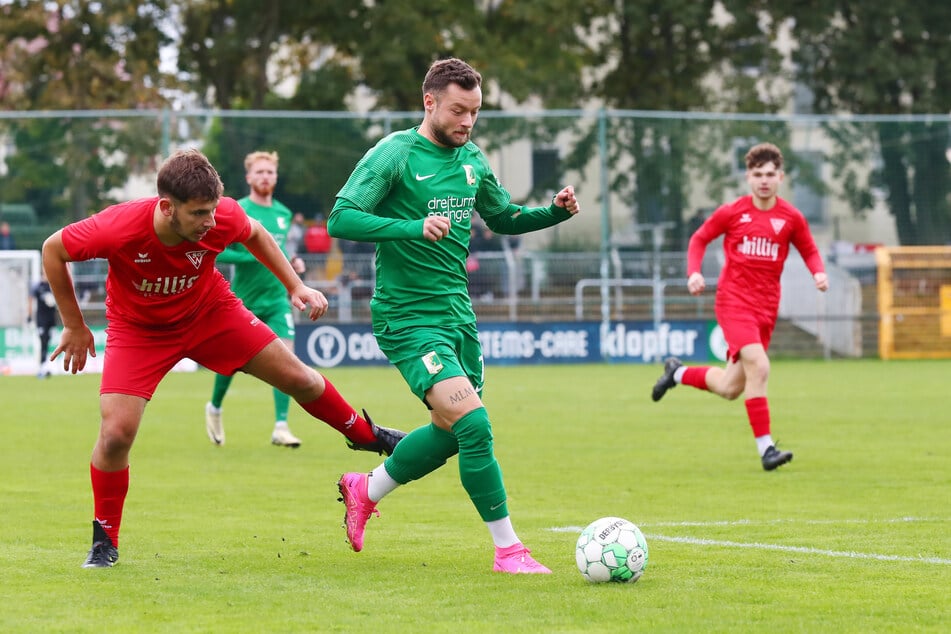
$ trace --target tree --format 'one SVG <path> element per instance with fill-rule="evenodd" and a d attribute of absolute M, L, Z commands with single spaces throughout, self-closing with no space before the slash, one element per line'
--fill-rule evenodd
<path fill-rule="evenodd" d="M 354 90 L 353 61 L 342 52 L 353 21 L 359 21 L 363 3 L 272 3 L 263 7 L 259 2 L 223 0 L 182 4 L 179 64 L 190 85 L 206 103 L 222 110 L 204 139 L 204 150 L 221 174 L 228 194 L 239 198 L 246 190 L 243 156 L 254 150 L 277 151 L 281 159 L 276 197 L 293 209 L 309 216 L 328 212 L 336 194 L 359 155 L 341 158 L 340 153 L 367 147 L 362 128 L 351 121 L 306 117 L 251 116 L 237 111 L 331 111 L 346 110 L 346 97 Z"/>
<path fill-rule="evenodd" d="M 947 114 L 951 109 L 951 85 L 947 82 L 951 67 L 951 6 L 947 3 L 903 3 L 899 11 L 894 4 L 844 1 L 816 2 L 807 0 L 788 4 L 788 12 L 779 15 L 795 20 L 795 33 L 799 43 L 793 59 L 799 64 L 797 78 L 812 89 L 817 113 L 920 115 Z M 850 123 L 831 126 L 830 132 L 838 147 L 832 160 L 856 212 L 860 213 L 872 206 L 874 189 L 883 189 L 901 244 L 942 244 L 951 241 L 951 167 L 948 160 L 949 126 L 945 117 L 932 120 L 925 116 L 906 122 L 876 124 L 871 131 L 868 125 Z M 869 172 L 867 155 L 857 162 L 855 148 L 868 145 L 869 133 L 875 138 L 880 162 Z"/>
<path fill-rule="evenodd" d="M 5 97 L 12 106 L 24 110 L 80 110 L 114 108 L 148 108 L 164 104 L 160 91 L 166 84 L 158 69 L 159 49 L 166 41 L 158 26 L 165 13 L 164 0 L 134 3 L 111 0 L 98 2 L 16 2 L 0 6 L 0 41 Z M 108 191 L 126 182 L 130 173 L 153 160 L 159 140 L 154 123 L 111 118 L 62 119 L 25 117 L 11 125 L 8 133 L 14 141 L 16 154 L 8 160 L 9 173 L 3 180 L 4 191 L 17 193 L 35 206 L 40 217 L 47 220 L 79 219 L 111 202 Z"/>
<path fill-rule="evenodd" d="M 730 0 L 658 0 L 634 3 L 621 0 L 591 4 L 584 40 L 591 43 L 593 58 L 583 60 L 593 78 L 584 97 L 602 102 L 605 107 L 625 111 L 712 111 L 775 112 L 786 95 L 775 88 L 781 78 L 778 53 L 773 46 L 774 25 L 761 20 L 755 4 Z M 680 246 L 683 241 L 687 174 L 704 174 L 709 179 L 711 195 L 722 189 L 732 174 L 716 167 L 709 157 L 728 152 L 735 137 L 768 137 L 780 143 L 786 134 L 783 127 L 734 123 L 709 126 L 680 118 L 621 116 L 610 119 L 608 164 L 627 167 L 613 170 L 612 191 L 631 204 L 632 222 L 646 224 L 673 222 L 676 228 L 670 244 Z M 568 162 L 579 165 L 590 159 L 595 147 L 593 128 Z"/>

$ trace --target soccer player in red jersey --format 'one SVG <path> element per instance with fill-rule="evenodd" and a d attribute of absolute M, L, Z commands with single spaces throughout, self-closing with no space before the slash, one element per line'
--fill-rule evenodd
<path fill-rule="evenodd" d="M 688 247 L 688 291 L 697 296 L 706 288 L 701 264 L 707 245 L 722 234 L 725 263 L 717 284 L 715 312 L 729 348 L 726 368 L 703 366 L 687 367 L 674 357 L 665 360 L 664 372 L 653 387 L 652 400 L 659 401 L 667 391 L 680 383 L 711 392 L 729 400 L 744 395 L 747 413 L 764 469 L 770 471 L 792 460 L 793 453 L 776 449 L 771 435 L 767 388 L 770 364 L 767 352 L 778 314 L 781 274 L 792 243 L 796 247 L 813 276 L 816 288 L 824 293 L 829 285 L 822 259 L 805 218 L 800 211 L 776 194 L 784 178 L 782 153 L 774 144 L 764 143 L 752 147 L 746 155 L 746 179 L 752 193 L 719 207 L 691 237 Z"/>
<path fill-rule="evenodd" d="M 106 283 L 107 338 L 100 389 L 101 423 L 90 466 L 94 502 L 93 543 L 83 567 L 110 567 L 116 562 L 120 521 L 129 483 L 129 454 L 147 404 L 161 379 L 180 361 L 187 357 L 218 373 L 230 375 L 240 370 L 259 378 L 293 397 L 307 412 L 342 433 L 351 448 L 389 454 L 404 433 L 377 426 L 356 411 L 321 374 L 304 364 L 236 297 L 215 265 L 215 258 L 231 243 L 240 242 L 287 287 L 293 305 L 314 320 L 325 314 L 329 303 L 322 293 L 304 285 L 271 235 L 233 200 L 224 196 L 221 178 L 205 156 L 195 149 L 175 153 L 159 168 L 156 196 L 115 205 L 55 232 L 43 245 L 43 265 L 63 321 L 63 333 L 51 360 L 63 353 L 63 369 L 74 374 L 84 369 L 88 355 L 96 356 L 93 336 L 80 309 L 67 263 L 103 257 L 109 265 Z"/>

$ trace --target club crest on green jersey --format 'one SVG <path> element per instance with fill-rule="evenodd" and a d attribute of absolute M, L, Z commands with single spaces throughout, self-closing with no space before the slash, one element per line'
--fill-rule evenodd
<path fill-rule="evenodd" d="M 465 164 L 462 166 L 465 171 L 466 175 L 467 185 L 471 186 L 476 184 L 475 172 L 473 166 L 469 164 Z"/>

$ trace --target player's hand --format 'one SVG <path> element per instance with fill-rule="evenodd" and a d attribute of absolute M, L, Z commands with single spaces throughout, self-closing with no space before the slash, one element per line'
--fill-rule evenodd
<path fill-rule="evenodd" d="M 94 337 L 90 329 L 85 324 L 80 328 L 63 327 L 59 344 L 50 356 L 50 362 L 54 361 L 63 352 L 63 370 L 73 374 L 82 371 L 86 365 L 87 355 L 94 357 L 96 356 Z"/>
<path fill-rule="evenodd" d="M 580 210 L 580 206 L 576 197 L 573 186 L 570 185 L 565 187 L 554 196 L 553 203 L 557 206 L 563 208 L 571 214 L 576 215 Z"/>
<path fill-rule="evenodd" d="M 828 275 L 824 272 L 820 272 L 813 275 L 814 279 L 816 288 L 820 291 L 824 292 L 828 290 L 829 286 Z"/>
<path fill-rule="evenodd" d="M 303 284 L 299 284 L 290 294 L 290 299 L 293 306 L 299 310 L 303 311 L 309 309 L 308 316 L 310 320 L 314 321 L 320 318 L 327 312 L 329 305 L 328 301 L 324 294 Z"/>
<path fill-rule="evenodd" d="M 425 217 L 423 227 L 423 238 L 432 242 L 436 242 L 449 235 L 451 227 L 451 221 L 445 216 L 434 215 Z"/>
<path fill-rule="evenodd" d="M 698 295 L 702 293 L 705 288 L 705 281 L 703 275 L 696 271 L 689 276 L 687 286 L 689 292 L 693 295 Z"/>

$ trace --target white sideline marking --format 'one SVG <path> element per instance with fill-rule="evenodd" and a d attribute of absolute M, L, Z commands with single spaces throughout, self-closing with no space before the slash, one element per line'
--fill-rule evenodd
<path fill-rule="evenodd" d="M 922 563 L 951 565 L 951 559 L 932 557 L 914 557 L 868 553 L 862 553 L 850 551 L 837 551 L 805 547 L 787 546 L 753 542 L 749 543 L 705 539 L 686 537 L 676 537 L 651 534 L 644 537 L 660 541 L 683 543 L 699 545 L 708 545 L 802 553 L 804 554 L 823 555 L 833 557 L 839 557 L 885 561 L 917 562 Z"/>
<path fill-rule="evenodd" d="M 823 519 L 815 520 L 793 519 L 751 520 L 747 519 L 712 521 L 695 521 L 661 522 L 638 524 L 641 529 L 648 527 L 703 527 L 771 525 L 789 523 L 815 525 L 894 523 L 920 523 L 935 522 L 942 523 L 951 521 L 951 519 L 941 518 L 903 517 L 899 518 L 871 519 Z M 585 528 L 578 526 L 566 526 L 547 529 L 553 532 L 575 532 L 579 533 Z"/>
<path fill-rule="evenodd" d="M 744 519 L 728 521 L 716 521 L 694 522 L 687 521 L 675 522 L 659 522 L 644 525 L 649 526 L 677 527 L 679 526 L 688 527 L 736 526 L 753 525 L 768 525 L 791 523 L 813 525 L 860 524 L 889 523 L 944 522 L 950 521 L 948 519 L 934 518 L 903 517 L 899 518 L 873 519 L 830 519 L 808 520 L 786 519 L 762 520 L 752 520 Z"/>
<path fill-rule="evenodd" d="M 755 542 L 750 543 L 689 537 L 680 537 L 645 533 L 645 537 L 653 540 L 709 546 L 719 546 L 789 552 L 847 558 L 923 563 L 945 565 L 951 565 L 951 559 L 938 557 L 914 557 L 845 551 L 836 551 L 806 547 L 788 546 Z M 750 526 L 755 525 L 790 523 L 817 524 L 861 524 L 882 523 L 945 522 L 945 519 L 904 517 L 899 518 L 876 520 L 853 519 L 837 520 L 793 520 L 789 519 L 717 521 L 701 522 L 661 522 L 650 524 L 639 525 L 642 529 L 647 526 L 662 527 Z M 567 526 L 548 529 L 554 532 L 579 533 L 585 528 L 578 526 Z"/>

